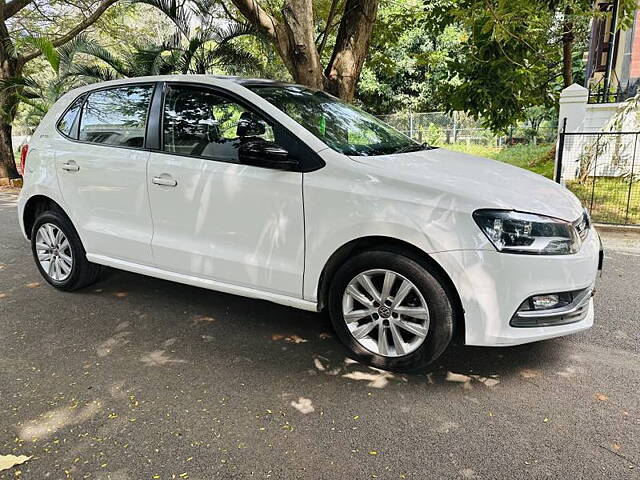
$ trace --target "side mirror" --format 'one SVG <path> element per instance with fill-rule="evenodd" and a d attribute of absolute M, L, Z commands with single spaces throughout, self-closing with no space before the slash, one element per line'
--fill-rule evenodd
<path fill-rule="evenodd" d="M 263 135 L 266 131 L 266 125 L 263 121 L 258 118 L 251 115 L 247 115 L 239 120 L 236 131 L 238 137 L 254 136 L 258 136 Z"/>
<path fill-rule="evenodd" d="M 297 166 L 297 162 L 289 157 L 288 151 L 273 142 L 262 140 L 254 140 L 245 142 L 239 147 L 238 154 L 239 160 L 241 164 L 251 165 L 260 167 L 284 170 L 294 170 Z"/>

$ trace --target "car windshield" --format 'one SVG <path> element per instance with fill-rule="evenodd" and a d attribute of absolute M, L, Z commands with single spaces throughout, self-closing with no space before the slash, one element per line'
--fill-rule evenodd
<path fill-rule="evenodd" d="M 293 119 L 333 149 L 346 155 L 359 156 L 372 156 L 421 150 L 429 148 L 412 140 L 375 117 L 340 100 L 324 92 L 298 86 L 249 86 L 248 88 L 268 101 Z"/>

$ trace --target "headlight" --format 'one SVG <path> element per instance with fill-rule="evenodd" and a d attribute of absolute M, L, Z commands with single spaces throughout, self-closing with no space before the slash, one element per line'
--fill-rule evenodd
<path fill-rule="evenodd" d="M 579 251 L 581 244 L 580 238 L 572 223 L 550 217 L 513 211 L 495 210 L 479 210 L 473 213 L 474 219 L 480 228 L 499 252 L 547 255 L 559 255 L 575 253 Z"/>

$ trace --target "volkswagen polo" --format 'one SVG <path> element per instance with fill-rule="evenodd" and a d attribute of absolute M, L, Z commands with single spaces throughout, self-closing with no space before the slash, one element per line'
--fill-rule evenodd
<path fill-rule="evenodd" d="M 327 310 L 337 335 L 356 359 L 386 370 L 409 370 L 424 367 L 440 356 L 454 336 L 469 346 L 506 346 L 547 339 L 589 329 L 594 319 L 592 295 L 601 254 L 599 238 L 577 198 L 565 188 L 536 174 L 502 163 L 417 143 L 374 117 L 323 92 L 300 86 L 264 80 L 179 75 L 126 79 L 86 86 L 67 93 L 47 113 L 20 157 L 25 181 L 19 200 L 19 224 L 30 243 L 37 268 L 48 283 L 61 290 L 75 290 L 93 283 L 104 266 L 313 311 Z"/>

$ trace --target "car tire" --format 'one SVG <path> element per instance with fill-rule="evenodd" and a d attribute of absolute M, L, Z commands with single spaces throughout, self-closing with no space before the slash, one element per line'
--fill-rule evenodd
<path fill-rule="evenodd" d="M 102 271 L 102 267 L 87 260 L 86 253 L 78 234 L 71 222 L 65 214 L 56 210 L 48 210 L 39 214 L 33 225 L 31 233 L 31 241 L 32 251 L 36 265 L 41 274 L 46 281 L 57 289 L 65 291 L 73 291 L 94 283 Z"/>
<path fill-rule="evenodd" d="M 379 250 L 360 253 L 350 259 L 337 270 L 330 284 L 328 303 L 330 319 L 338 336 L 357 360 L 378 368 L 391 371 L 413 371 L 425 368 L 439 357 L 449 345 L 453 335 L 455 318 L 452 300 L 445 283 L 438 272 L 429 263 L 411 258 L 406 252 Z M 385 284 L 389 284 L 385 299 Z M 375 300 L 376 293 L 379 301 Z"/>

